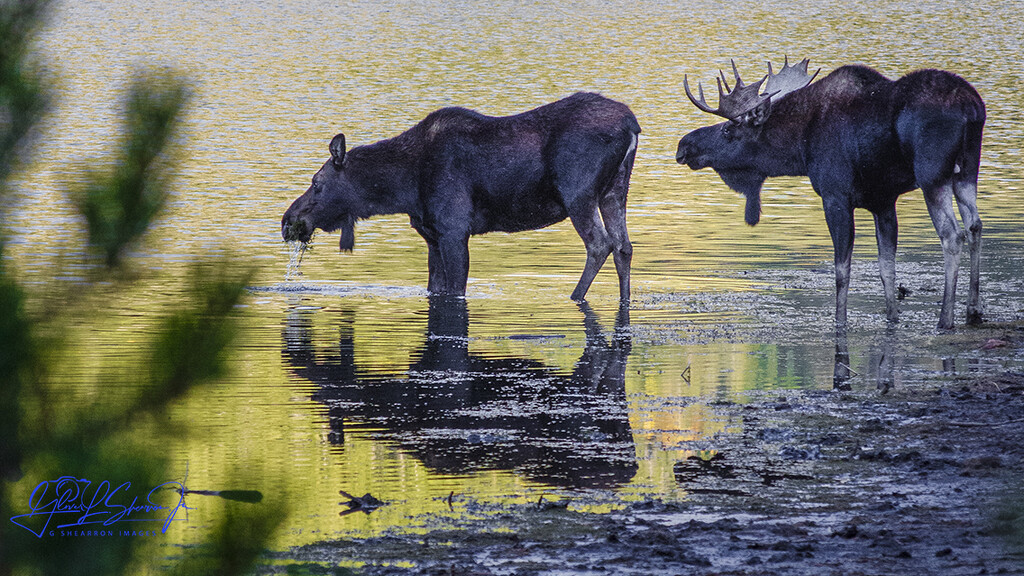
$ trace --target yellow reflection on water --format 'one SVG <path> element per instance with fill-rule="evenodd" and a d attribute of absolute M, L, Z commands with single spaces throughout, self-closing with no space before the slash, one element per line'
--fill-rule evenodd
<path fill-rule="evenodd" d="M 62 3 L 39 48 L 59 88 L 53 116 L 38 138 L 39 161 L 21 176 L 17 209 L 10 211 L 13 254 L 21 274 L 37 282 L 63 241 L 81 228 L 62 196 L 79 163 L 101 157 L 115 138 L 116 100 L 133 64 L 168 64 L 182 69 L 195 80 L 196 102 L 187 119 L 185 153 L 171 207 L 140 256 L 154 275 L 101 332 L 74 335 L 94 356 L 84 365 L 64 367 L 72 394 L 89 398 L 116 391 L 116 377 L 94 373 L 101 362 L 144 345 L 147 324 L 173 296 L 159 279 L 179 277 L 194 256 L 228 249 L 261 267 L 247 311 L 232 376 L 209 393 L 181 402 L 173 416 L 194 431 L 166 448 L 194 489 L 252 488 L 285 495 L 293 510 L 278 546 L 308 543 L 342 534 L 374 534 L 393 529 L 421 530 L 427 517 L 453 521 L 472 513 L 466 501 L 527 502 L 560 490 L 513 468 L 441 473 L 386 426 L 352 417 L 343 445 L 333 441 L 328 407 L 314 399 L 320 386 L 289 368 L 282 332 L 296 306 L 309 306 L 317 354 L 338 349 L 340 324 L 347 323 L 355 343 L 354 360 L 367 377 L 405 378 L 424 345 L 427 325 L 426 250 L 404 216 L 379 217 L 357 224 L 355 252 L 339 256 L 336 234 L 321 234 L 303 260 L 298 297 L 282 289 L 289 251 L 279 238 L 280 216 L 327 156 L 326 143 L 343 130 L 353 146 L 398 134 L 439 106 L 460 105 L 498 116 L 519 112 L 581 90 L 595 90 L 631 105 L 643 128 L 629 199 L 635 301 L 623 390 L 636 467 L 634 476 L 581 506 L 619 506 L 617 498 L 687 497 L 671 473 L 674 464 L 743 425 L 716 410 L 711 401 L 752 390 L 831 385 L 831 343 L 813 341 L 827 323 L 800 310 L 781 344 L 769 329 L 738 337 L 721 326 L 743 326 L 769 314 L 785 322 L 790 299 L 770 311 L 720 295 L 785 291 L 805 294 L 828 315 L 829 279 L 812 286 L 747 276 L 747 271 L 828 267 L 833 256 L 819 201 L 804 178 L 776 179 L 765 184 L 762 223 L 752 228 L 744 225 L 742 200 L 709 171 L 692 173 L 672 159 L 679 136 L 714 121 L 688 104 L 680 89 L 683 73 L 708 82 L 732 57 L 751 80 L 764 73 L 766 59 L 810 57 L 825 73 L 844 63 L 865 62 L 892 76 L 926 65 L 954 69 L 978 86 L 989 107 L 979 206 L 986 228 L 986 265 L 1014 269 L 1007 255 L 1024 240 L 1019 136 L 1024 102 L 1017 56 L 1021 18 L 1015 2 L 989 2 L 979 11 L 932 2 L 755 4 L 723 12 L 717 3 L 610 2 L 551 3 L 333 2 L 294 0 L 275 3 L 84 1 Z M 567 298 L 582 268 L 586 252 L 568 221 L 544 230 L 472 238 L 468 334 L 470 353 L 481 358 L 533 361 L 561 378 L 573 372 L 587 346 L 582 314 Z M 901 264 L 941 267 L 938 243 L 918 192 L 899 201 Z M 605 334 L 613 333 L 617 287 L 610 263 L 589 293 Z M 174 531 L 173 542 L 190 542 L 221 513 L 223 502 L 195 497 L 188 530 Z M 340 490 L 388 501 L 379 511 L 344 515 Z M 858 212 L 857 261 L 875 257 L 869 214 Z M 233 468 L 245 463 L 260 486 L 226 486 Z M 879 287 L 870 280 L 854 286 L 877 310 Z"/>

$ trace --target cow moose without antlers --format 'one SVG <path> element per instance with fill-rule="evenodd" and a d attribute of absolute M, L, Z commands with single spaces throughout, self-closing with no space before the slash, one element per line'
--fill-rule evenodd
<path fill-rule="evenodd" d="M 680 140 L 675 160 L 695 170 L 710 167 L 718 173 L 726 185 L 746 196 L 745 220 L 752 226 L 760 220 L 760 188 L 768 176 L 808 176 L 816 193 L 822 198 L 827 224 L 834 244 L 836 287 L 836 330 L 846 330 L 847 300 L 854 235 L 854 208 L 865 208 L 874 215 L 880 270 L 889 322 L 898 318 L 895 281 L 895 256 L 897 241 L 896 199 L 902 194 L 920 187 L 944 253 L 945 284 L 938 328 L 952 328 L 959 258 L 965 234 L 970 253 L 970 278 L 966 322 L 982 322 L 979 282 L 982 223 L 975 208 L 985 107 L 977 91 L 965 80 L 947 71 L 919 70 L 894 81 L 865 66 L 842 66 L 815 84 L 806 59 L 792 67 L 787 61 L 777 74 L 768 64 L 768 75 L 751 85 L 743 83 L 733 61 L 734 87 L 720 71 L 718 109 L 709 107 L 699 84 L 699 97 L 694 97 L 684 75 L 685 93 L 700 110 L 727 118 L 725 122 L 691 131 Z M 954 196 L 967 233 L 961 231 L 953 207 Z"/>
<path fill-rule="evenodd" d="M 632 247 L 626 229 L 626 199 L 641 126 L 627 106 L 593 93 L 578 93 L 561 100 L 511 117 L 490 117 L 462 108 L 442 108 L 396 137 L 346 151 L 344 135 L 338 133 L 329 145 L 331 156 L 313 178 L 311 187 L 291 204 L 282 218 L 282 235 L 285 240 L 309 241 L 315 228 L 341 231 L 340 247 L 345 252 L 353 247 L 354 222 L 374 215 L 408 213 L 412 227 L 424 238 L 428 247 L 429 291 L 434 294 L 465 295 L 469 265 L 468 237 L 494 231 L 515 232 L 542 228 L 569 218 L 586 246 L 586 266 L 571 298 L 581 302 L 608 255 L 612 254 L 618 275 L 620 300 L 629 302 Z"/>

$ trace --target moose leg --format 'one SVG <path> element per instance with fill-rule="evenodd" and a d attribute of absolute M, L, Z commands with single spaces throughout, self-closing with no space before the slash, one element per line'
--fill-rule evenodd
<path fill-rule="evenodd" d="M 466 290 L 469 266 L 468 235 L 447 235 L 441 237 L 438 242 L 438 249 L 441 273 L 440 284 L 437 293 L 464 297 Z"/>
<path fill-rule="evenodd" d="M 826 221 L 833 241 L 836 284 L 836 301 L 835 326 L 837 334 L 845 333 L 847 325 L 847 305 L 854 237 L 854 225 L 853 210 L 849 205 L 836 201 L 831 202 L 825 201 L 825 209 Z"/>
<path fill-rule="evenodd" d="M 938 325 L 938 329 L 950 329 L 953 325 L 955 295 L 959 264 L 964 234 L 961 230 L 956 218 L 952 203 L 953 187 L 949 180 L 938 185 L 924 189 L 926 204 L 943 249 L 945 282 L 941 310 Z"/>
<path fill-rule="evenodd" d="M 604 226 L 613 241 L 613 256 L 619 281 L 620 306 L 629 304 L 630 298 L 630 271 L 633 248 L 628 236 L 626 221 L 626 207 L 629 183 L 634 162 L 638 137 L 634 133 L 625 156 L 620 164 L 609 189 L 600 199 L 600 209 Z"/>
<path fill-rule="evenodd" d="M 885 298 L 887 319 L 891 323 L 898 322 L 898 314 L 895 283 L 895 262 L 898 232 L 898 228 L 896 210 L 894 205 L 883 212 L 874 214 L 878 252 L 878 265 Z"/>
<path fill-rule="evenodd" d="M 432 294 L 440 293 L 444 276 L 442 262 L 439 248 L 437 243 L 427 240 L 428 252 L 428 292 Z"/>
<path fill-rule="evenodd" d="M 577 232 L 585 244 L 587 254 L 587 258 L 584 270 L 578 283 L 571 295 L 571 299 L 575 301 L 583 301 L 592 282 L 608 256 L 612 251 L 612 241 L 601 220 L 597 205 L 590 202 L 581 202 L 569 209 L 570 218 Z"/>
<path fill-rule="evenodd" d="M 604 226 L 611 238 L 612 244 L 612 253 L 619 281 L 620 303 L 628 303 L 630 299 L 630 269 L 633 249 L 629 239 L 626 224 L 625 188 L 628 184 L 628 174 L 624 184 L 619 176 L 612 192 L 601 199 L 600 210 Z"/>
<path fill-rule="evenodd" d="M 982 320 L 982 307 L 980 299 L 980 271 L 982 223 L 976 207 L 977 189 L 977 182 L 960 181 L 954 180 L 953 189 L 963 224 L 966 231 L 970 257 L 970 277 L 966 320 L 967 324 L 980 324 Z"/>

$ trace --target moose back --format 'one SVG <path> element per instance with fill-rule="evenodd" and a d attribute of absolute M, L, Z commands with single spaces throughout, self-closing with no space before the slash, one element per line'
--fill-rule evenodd
<path fill-rule="evenodd" d="M 893 81 L 864 66 L 842 66 L 812 85 L 805 60 L 774 73 L 769 63 L 769 74 L 757 82 L 744 85 L 734 64 L 735 85 L 731 88 L 723 73 L 719 79 L 719 108 L 708 106 L 701 87 L 695 98 L 684 76 L 684 89 L 691 100 L 699 109 L 724 117 L 728 121 L 689 132 L 679 142 L 675 160 L 695 170 L 710 167 L 718 173 L 726 185 L 746 196 L 745 220 L 752 226 L 760 219 L 760 188 L 768 176 L 807 176 L 822 201 L 834 248 L 836 284 L 836 328 L 844 330 L 847 319 L 847 300 L 854 235 L 854 208 L 865 208 L 874 215 L 880 270 L 889 321 L 898 320 L 895 278 L 895 258 L 897 239 L 896 200 L 901 194 L 920 187 L 944 253 L 945 286 L 938 326 L 944 329 L 952 326 L 960 252 L 965 236 L 970 252 L 970 279 L 967 306 L 967 323 L 980 323 L 982 316 L 979 287 L 982 224 L 975 206 L 985 106 L 975 89 L 958 75 L 938 70 L 920 70 Z M 966 231 L 960 229 L 953 207 L 954 196 Z"/>
<path fill-rule="evenodd" d="M 353 247 L 355 222 L 375 215 L 405 213 L 428 245 L 428 290 L 433 294 L 465 295 L 469 266 L 468 237 L 495 231 L 514 232 L 543 228 L 569 218 L 585 244 L 587 256 L 584 271 L 571 297 L 582 301 L 608 254 L 613 255 L 619 282 L 620 300 L 629 301 L 632 247 L 626 229 L 626 199 L 640 131 L 637 120 L 627 106 L 593 93 L 578 93 L 561 100 L 514 116 L 492 117 L 458 107 L 439 109 L 399 136 L 346 151 L 344 134 L 337 134 L 328 146 L 331 156 L 316 173 L 308 190 L 289 206 L 282 219 L 282 235 L 285 240 L 309 241 L 315 228 L 341 232 L 340 247 L 345 252 Z"/>

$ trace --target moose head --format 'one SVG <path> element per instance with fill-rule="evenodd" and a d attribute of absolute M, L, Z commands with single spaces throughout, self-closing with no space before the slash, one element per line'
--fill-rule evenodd
<path fill-rule="evenodd" d="M 698 83 L 698 97 L 694 97 L 688 83 L 688 77 L 684 75 L 684 89 L 691 102 L 700 110 L 725 118 L 725 122 L 692 131 L 680 140 L 676 156 L 677 162 L 696 170 L 709 167 L 715 170 L 726 184 L 746 197 L 745 221 L 752 226 L 760 220 L 760 188 L 768 176 L 788 175 L 798 170 L 799 159 L 792 154 L 794 147 L 785 145 L 790 136 L 800 137 L 780 124 L 780 130 L 768 131 L 764 128 L 771 118 L 773 104 L 788 94 L 808 85 L 817 74 L 809 75 L 807 58 L 795 65 L 789 65 L 787 57 L 781 70 L 775 73 L 769 61 L 767 75 L 752 84 L 744 84 L 733 60 L 732 65 L 735 83 L 731 88 L 724 73 L 720 69 L 717 80 L 719 96 L 718 109 L 707 104 L 702 85 Z"/>
<path fill-rule="evenodd" d="M 341 251 L 351 251 L 354 243 L 354 222 L 367 210 L 358 185 L 352 182 L 352 177 L 346 169 L 345 135 L 338 133 L 328 145 L 331 156 L 314 176 L 308 190 L 293 202 L 282 218 L 282 236 L 286 240 L 310 241 L 316 227 L 329 232 L 341 229 L 340 247 Z"/>

